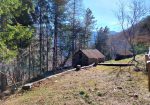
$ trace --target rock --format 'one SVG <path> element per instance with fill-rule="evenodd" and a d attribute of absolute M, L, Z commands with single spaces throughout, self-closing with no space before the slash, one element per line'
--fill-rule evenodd
<path fill-rule="evenodd" d="M 77 65 L 76 70 L 77 71 L 79 71 L 81 69 L 81 65 Z"/>
<path fill-rule="evenodd" d="M 7 90 L 1 93 L 0 94 L 0 99 L 5 99 L 3 98 L 11 95 L 11 91 L 9 90 Z"/>
<path fill-rule="evenodd" d="M 95 62 L 93 66 L 96 67 L 98 65 L 97 61 L 96 64 Z"/>
<path fill-rule="evenodd" d="M 55 80 L 55 84 L 56 83 L 59 81 Z"/>
<path fill-rule="evenodd" d="M 4 96 L 4 94 L 0 93 L 0 98 L 1 100 Z"/>
<path fill-rule="evenodd" d="M 129 95 L 135 99 L 138 99 L 140 97 L 136 94 L 132 94 L 134 95 Z"/>
<path fill-rule="evenodd" d="M 102 97 L 103 95 L 103 94 L 99 92 L 98 91 L 97 96 Z"/>
<path fill-rule="evenodd" d="M 11 91 L 9 90 L 7 90 L 3 92 L 4 96 L 8 96 L 11 95 Z"/>
<path fill-rule="evenodd" d="M 128 81 L 132 81 L 131 77 L 130 79 L 126 80 Z"/>
<path fill-rule="evenodd" d="M 122 90 L 124 88 L 120 87 L 117 87 L 117 89 Z"/>
<path fill-rule="evenodd" d="M 32 84 L 31 83 L 24 85 L 22 88 L 22 90 L 30 90 L 32 88 Z"/>
<path fill-rule="evenodd" d="M 129 75 L 126 77 L 131 78 L 131 76 Z"/>
<path fill-rule="evenodd" d="M 139 68 L 134 68 L 134 71 L 138 72 L 143 71 Z"/>

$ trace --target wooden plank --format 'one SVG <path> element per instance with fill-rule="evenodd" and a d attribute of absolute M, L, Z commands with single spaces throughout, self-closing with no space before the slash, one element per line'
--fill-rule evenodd
<path fill-rule="evenodd" d="M 108 66 L 116 66 L 123 67 L 130 66 L 134 66 L 136 64 L 129 64 L 127 63 L 128 64 L 123 63 L 125 64 L 119 63 L 121 64 L 117 63 L 113 64 L 104 63 L 101 63 L 97 65 Z"/>
<path fill-rule="evenodd" d="M 148 54 L 145 54 L 145 60 L 146 66 L 146 70 L 148 73 L 148 67 L 147 69 L 148 65 L 147 61 L 149 61 L 150 59 Z"/>
<path fill-rule="evenodd" d="M 33 87 L 35 87 L 33 86 L 39 83 L 49 79 L 52 78 L 56 77 L 69 72 L 74 71 L 77 69 L 75 68 L 68 70 L 61 73 L 60 73 L 53 75 L 50 76 L 45 78 L 31 83 L 26 84 L 21 88 L 24 90 L 29 90 Z"/>
<path fill-rule="evenodd" d="M 88 66 L 84 66 L 80 68 L 82 69 L 86 69 L 90 68 L 94 66 L 94 63 Z"/>
<path fill-rule="evenodd" d="M 31 83 L 29 83 L 25 85 L 21 88 L 24 90 L 30 90 L 31 89 L 33 84 Z"/>
<path fill-rule="evenodd" d="M 30 83 L 26 84 L 21 88 L 24 90 L 29 90 L 33 87 L 35 87 L 33 86 L 39 83 L 54 77 L 56 77 L 69 72 L 74 71 L 77 69 L 75 68 L 72 69 L 68 70 L 61 73 L 56 74 L 45 78 L 38 81 L 37 81 Z M 88 66 L 81 67 L 81 69 L 87 69 L 93 67 L 94 64 L 92 64 Z"/>
<path fill-rule="evenodd" d="M 150 91 L 150 61 L 147 61 L 147 65 L 146 66 L 148 67 L 146 67 L 148 70 L 148 83 L 149 93 Z"/>
<path fill-rule="evenodd" d="M 147 54 L 145 54 L 145 60 L 146 62 L 150 60 L 149 55 Z"/>

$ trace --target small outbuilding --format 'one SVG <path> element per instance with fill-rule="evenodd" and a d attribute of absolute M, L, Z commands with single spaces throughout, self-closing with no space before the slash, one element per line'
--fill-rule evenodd
<path fill-rule="evenodd" d="M 116 55 L 115 56 L 115 60 L 120 60 L 133 57 L 133 53 L 131 51 L 127 50 L 125 51 L 117 51 Z"/>
<path fill-rule="evenodd" d="M 78 66 L 76 65 L 87 66 L 94 63 L 100 63 L 105 61 L 105 57 L 101 52 L 96 49 L 83 49 L 85 50 L 80 50 L 75 53 L 73 57 L 73 63 L 72 61 L 73 67 L 74 67 Z"/>

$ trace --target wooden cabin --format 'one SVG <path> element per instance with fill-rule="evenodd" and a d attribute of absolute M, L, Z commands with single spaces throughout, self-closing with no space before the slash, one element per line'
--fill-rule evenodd
<path fill-rule="evenodd" d="M 73 57 L 73 67 L 74 67 L 78 66 L 76 65 L 87 66 L 94 63 L 100 63 L 105 61 L 105 57 L 101 52 L 96 49 L 83 49 L 85 50 L 80 50 L 75 53 Z"/>
<path fill-rule="evenodd" d="M 120 60 L 133 57 L 133 53 L 131 51 L 127 50 L 125 51 L 117 51 L 116 55 L 115 56 L 115 60 Z"/>

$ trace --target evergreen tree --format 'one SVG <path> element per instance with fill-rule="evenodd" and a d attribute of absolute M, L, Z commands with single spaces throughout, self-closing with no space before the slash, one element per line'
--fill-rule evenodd
<path fill-rule="evenodd" d="M 0 31 L 0 56 L 0 62 L 3 63 L 7 63 L 17 57 L 19 54 L 20 49 L 27 47 L 27 45 L 28 41 L 32 38 L 32 34 L 33 32 L 32 28 L 26 25 L 25 27 L 21 22 L 19 23 L 16 18 L 17 17 L 19 17 L 21 12 L 24 11 L 28 10 L 27 5 L 23 4 L 26 3 L 20 0 L 0 0 L 0 18 L 1 22 Z M 7 82 L 7 74 L 4 68 L 0 71 L 1 73 L 1 83 L 2 87 L 1 89 L 3 92 L 6 88 Z M 27 44 L 24 46 L 22 46 L 22 43 Z"/>
<path fill-rule="evenodd" d="M 23 47 L 19 45 L 21 40 L 24 42 L 28 40 L 32 37 L 32 32 L 33 32 L 31 28 L 32 27 L 26 26 L 24 26 L 18 22 L 17 21 L 15 25 L 13 22 L 14 19 L 15 21 L 15 17 L 20 15 L 19 11 L 22 11 L 19 8 L 23 6 L 22 2 L 18 0 L 12 0 L 14 1 L 8 0 L 2 0 L 0 4 L 1 12 L 0 11 L 1 21 L 1 31 L 0 35 L 1 43 L 0 42 L 1 46 L 0 48 L 1 50 L 1 54 L 2 56 L 1 61 L 6 61 L 14 57 L 18 54 L 18 49 Z M 8 53 L 3 53 L 6 52 Z"/>
<path fill-rule="evenodd" d="M 96 22 L 91 10 L 88 8 L 86 11 L 84 18 L 84 27 L 83 40 L 84 44 L 83 42 L 83 48 L 88 48 L 89 42 L 93 33 L 95 22 Z"/>
<path fill-rule="evenodd" d="M 96 40 L 95 44 L 95 48 L 102 52 L 106 57 L 109 55 L 108 47 L 107 43 L 108 39 L 109 28 L 107 27 L 103 28 L 102 26 L 97 32 Z"/>

